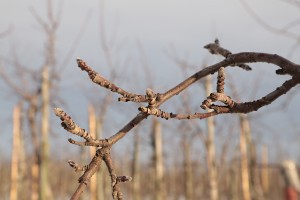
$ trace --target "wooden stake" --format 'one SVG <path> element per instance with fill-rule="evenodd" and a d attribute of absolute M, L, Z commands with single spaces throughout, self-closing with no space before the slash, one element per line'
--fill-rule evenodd
<path fill-rule="evenodd" d="M 17 200 L 19 199 L 18 194 L 18 187 L 19 187 L 18 183 L 19 171 L 19 167 L 20 141 L 20 105 L 19 107 L 18 105 L 13 108 L 13 139 L 12 150 L 11 169 L 11 181 L 10 196 L 10 200 Z"/>
<path fill-rule="evenodd" d="M 89 132 L 93 138 L 96 138 L 96 119 L 95 110 L 93 106 L 89 105 L 88 109 L 89 117 Z M 90 186 L 90 199 L 93 200 L 97 200 L 97 176 L 92 176 Z M 90 147 L 90 154 L 91 158 L 93 158 L 96 152 L 96 148 L 94 147 Z"/>
<path fill-rule="evenodd" d="M 243 200 L 249 200 L 251 199 L 250 188 L 250 184 L 248 162 L 247 142 L 246 139 L 247 131 L 251 130 L 250 129 L 249 123 L 245 115 L 244 114 L 240 114 L 240 123 L 241 127 L 240 136 L 240 143 L 241 163 L 241 170 L 242 188 Z"/>

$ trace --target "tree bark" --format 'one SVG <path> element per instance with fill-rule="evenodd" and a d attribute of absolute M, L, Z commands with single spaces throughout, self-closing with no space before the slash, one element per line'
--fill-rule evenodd
<path fill-rule="evenodd" d="M 42 134 L 41 141 L 41 150 L 40 171 L 40 197 L 38 197 L 42 200 L 47 200 L 52 199 L 51 189 L 50 188 L 49 181 L 48 172 L 50 172 L 49 167 L 49 116 L 50 98 L 49 91 L 50 87 L 49 76 L 49 70 L 48 66 L 43 67 L 42 76 L 42 120 L 41 125 L 42 123 L 41 134 Z"/>
<path fill-rule="evenodd" d="M 206 147 L 206 151 L 207 167 L 208 173 L 209 185 L 210 199 L 213 200 L 218 200 L 218 191 L 217 170 L 216 162 L 215 149 L 215 128 L 214 119 L 215 118 L 211 117 L 207 119 L 207 134 Z M 210 75 L 205 78 L 206 82 L 205 86 L 206 94 L 208 97 L 212 91 L 212 82 L 211 77 Z"/>
<path fill-rule="evenodd" d="M 88 108 L 89 118 L 89 131 L 90 135 L 94 138 L 96 138 L 96 118 L 95 111 L 94 107 L 90 105 Z M 97 176 L 92 176 L 90 182 L 90 199 L 93 200 L 97 200 Z M 90 149 L 90 157 L 93 158 L 96 152 L 96 148 L 92 146 L 88 149 Z"/>
<path fill-rule="evenodd" d="M 191 159 L 191 150 L 190 145 L 188 142 L 187 136 L 185 135 L 183 139 L 183 143 L 184 161 L 184 177 L 185 195 L 185 199 L 188 200 L 192 200 L 194 191 L 193 190 L 194 186 L 193 185 L 193 175 Z"/>
<path fill-rule="evenodd" d="M 155 199 L 158 200 L 164 200 L 164 194 L 165 190 L 163 177 L 164 175 L 163 153 L 162 140 L 161 129 L 161 125 L 159 121 L 155 118 L 153 120 L 152 140 L 152 144 L 154 156 L 154 175 L 155 195 Z"/>
<path fill-rule="evenodd" d="M 133 184 L 132 186 L 133 200 L 140 200 L 140 162 L 140 155 L 139 150 L 140 152 L 140 146 L 139 148 L 140 142 L 139 135 L 137 132 L 134 137 L 134 150 L 133 155 L 132 168 Z"/>
<path fill-rule="evenodd" d="M 19 176 L 19 192 L 23 199 L 24 198 L 29 199 L 28 189 L 29 185 L 29 180 L 27 177 L 27 162 L 25 161 L 29 160 L 26 158 L 26 153 L 24 137 L 23 126 L 24 121 L 25 121 L 23 109 L 23 105 L 24 104 L 20 103 L 20 160 L 19 158 L 20 162 L 19 171 L 20 169 Z"/>
<path fill-rule="evenodd" d="M 269 189 L 269 176 L 268 159 L 268 149 L 266 145 L 265 144 L 262 148 L 262 158 L 261 156 L 262 161 L 260 162 L 262 162 L 261 179 L 263 191 L 265 196 L 268 197 Z"/>
<path fill-rule="evenodd" d="M 13 108 L 13 140 L 12 149 L 11 168 L 11 179 L 10 196 L 10 200 L 17 200 L 21 197 L 18 196 L 19 192 L 18 193 L 19 185 L 19 180 L 18 182 L 19 176 L 19 168 L 20 162 L 19 164 L 20 154 L 20 114 L 21 110 L 19 105 L 18 105 Z"/>
<path fill-rule="evenodd" d="M 33 157 L 31 167 L 31 200 L 38 200 L 39 196 L 39 184 L 40 158 L 40 146 L 39 139 L 37 133 L 37 125 L 36 121 L 37 109 L 37 95 L 30 100 L 28 111 L 28 116 L 29 124 L 33 146 Z"/>
<path fill-rule="evenodd" d="M 241 174 L 242 190 L 243 200 L 249 200 L 251 199 L 250 188 L 250 182 L 249 173 L 248 160 L 247 143 L 246 136 L 248 131 L 250 131 L 249 128 L 249 123 L 247 120 L 245 115 L 243 114 L 241 114 L 239 115 L 240 119 L 240 124 L 241 128 L 240 133 L 240 143 L 241 163 Z"/>
<path fill-rule="evenodd" d="M 101 166 L 98 172 L 96 172 L 97 190 L 97 196 L 98 200 L 104 200 L 105 198 L 105 177 L 104 170 Z M 98 139 L 102 138 L 103 121 L 102 118 L 97 118 L 96 116 L 96 134 Z"/>

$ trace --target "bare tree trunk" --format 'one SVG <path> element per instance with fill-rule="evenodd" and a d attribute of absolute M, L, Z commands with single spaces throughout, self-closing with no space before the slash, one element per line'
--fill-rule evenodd
<path fill-rule="evenodd" d="M 239 169 L 240 167 L 238 161 L 237 163 L 235 159 L 230 162 L 232 163 L 228 173 L 229 179 L 228 177 L 227 183 L 229 186 L 229 198 L 227 199 L 234 200 L 239 200 L 239 183 L 240 185 L 239 176 Z"/>
<path fill-rule="evenodd" d="M 215 149 L 215 135 L 214 137 L 215 128 L 214 119 L 215 118 L 211 117 L 207 119 L 207 132 L 206 149 L 206 153 L 207 165 L 209 181 L 210 199 L 213 200 L 218 200 L 218 191 L 217 170 L 216 164 Z M 206 79 L 205 89 L 206 91 L 206 95 L 209 96 L 212 91 L 211 76 L 207 76 Z"/>
<path fill-rule="evenodd" d="M 96 117 L 94 107 L 90 105 L 88 108 L 89 118 L 89 131 L 90 135 L 94 138 L 96 138 Z M 90 199 L 93 200 L 97 200 L 97 176 L 92 176 L 90 183 Z M 93 158 L 95 154 L 96 150 L 96 148 L 94 147 L 90 147 L 90 157 Z"/>
<path fill-rule="evenodd" d="M 52 79 L 54 76 L 56 62 L 55 53 L 55 44 L 56 36 L 55 36 L 58 26 L 58 22 L 55 18 L 53 14 L 53 4 L 52 0 L 47 0 L 47 18 L 48 22 L 44 22 L 41 24 L 43 28 L 47 38 L 46 46 L 45 51 L 45 64 L 42 70 L 42 111 L 41 109 L 42 115 L 42 133 L 41 142 L 40 179 L 40 200 L 48 199 L 52 199 L 52 191 L 50 187 L 48 176 L 49 168 L 48 164 L 49 162 L 49 118 L 50 96 L 50 83 L 54 84 Z"/>
<path fill-rule="evenodd" d="M 185 190 L 185 199 L 188 200 L 192 200 L 194 191 L 193 190 L 193 175 L 191 159 L 191 150 L 189 142 L 188 144 L 187 136 L 184 136 L 183 141 L 184 162 L 184 176 L 185 182 L 184 180 Z M 175 174 L 174 175 L 175 177 Z"/>
<path fill-rule="evenodd" d="M 49 137 L 48 139 L 49 133 L 49 109 L 50 105 L 49 90 L 50 86 L 48 85 L 50 84 L 49 79 L 49 70 L 48 66 L 43 67 L 42 76 L 42 120 L 41 125 L 42 123 L 41 133 L 42 137 L 41 138 L 41 150 L 40 171 L 40 199 L 43 200 L 47 200 L 52 199 L 52 196 L 50 188 L 49 181 L 48 172 L 50 172 L 49 167 Z"/>
<path fill-rule="evenodd" d="M 155 195 L 155 199 L 158 200 L 164 200 L 165 195 L 164 194 L 165 190 L 163 177 L 164 175 L 163 153 L 162 140 L 161 129 L 161 125 L 159 121 L 155 118 L 153 119 L 152 142 L 152 143 L 154 155 L 154 175 Z"/>
<path fill-rule="evenodd" d="M 33 153 L 33 158 L 31 168 L 31 200 L 38 200 L 39 196 L 39 174 L 40 168 L 39 170 L 40 154 L 39 149 L 40 149 L 39 145 L 39 141 L 37 133 L 37 125 L 36 121 L 37 109 L 37 96 L 34 96 L 31 100 L 29 105 L 28 112 L 29 127 L 30 127 L 32 141 L 34 150 Z"/>
<path fill-rule="evenodd" d="M 20 145 L 20 114 L 21 110 L 19 105 L 18 105 L 14 107 L 13 112 L 13 139 L 12 150 L 11 169 L 11 179 L 10 196 L 10 200 L 16 200 L 20 198 L 18 195 L 20 193 L 18 192 L 19 186 L 18 182 L 19 183 L 18 179 L 19 177 L 19 173 Z"/>
<path fill-rule="evenodd" d="M 240 119 L 241 130 L 240 133 L 240 143 L 241 163 L 241 174 L 242 188 L 243 200 L 249 200 L 251 199 L 250 188 L 249 169 L 248 166 L 248 158 L 247 145 L 247 141 L 246 136 L 248 131 L 250 131 L 249 128 L 249 124 L 244 114 L 241 114 L 239 115 Z"/>
<path fill-rule="evenodd" d="M 24 119 L 25 121 L 23 109 L 23 104 L 20 104 L 20 164 L 19 171 L 20 169 L 19 178 L 19 186 L 20 184 L 19 191 L 21 197 L 22 195 L 22 198 L 29 199 L 28 189 L 29 185 L 29 180 L 26 176 L 27 172 L 27 165 L 26 160 L 27 162 L 24 138 L 23 125 Z"/>
<path fill-rule="evenodd" d="M 168 184 L 168 189 L 169 187 L 168 194 L 171 194 L 168 199 L 177 200 L 180 198 L 178 194 L 179 192 L 178 185 L 180 185 L 176 183 L 178 183 L 178 174 L 182 173 L 178 171 L 180 171 L 180 168 L 177 167 L 180 165 L 180 164 L 177 159 L 179 158 L 174 158 L 176 159 L 172 159 L 173 166 L 172 164 L 172 166 L 169 170 L 168 174 L 168 178 L 166 184 Z"/>
<path fill-rule="evenodd" d="M 268 160 L 268 149 L 266 145 L 265 144 L 262 148 L 262 162 L 261 179 L 263 191 L 265 196 L 268 197 L 269 189 L 269 177 Z"/>
<path fill-rule="evenodd" d="M 97 199 L 100 200 L 104 200 L 105 198 L 105 192 L 104 188 L 105 184 L 105 178 L 104 171 L 102 167 L 101 166 L 98 172 L 96 172 L 97 190 Z M 103 123 L 102 119 L 100 119 L 96 117 L 96 134 L 98 139 L 102 138 L 102 135 Z"/>
<path fill-rule="evenodd" d="M 245 120 L 244 125 L 246 141 L 246 148 L 247 148 L 249 152 L 247 156 L 249 157 L 249 174 L 250 184 L 249 189 L 250 187 L 250 192 L 252 200 L 263 200 L 264 198 L 262 187 L 259 176 L 259 173 L 257 169 L 256 149 L 256 147 L 252 139 L 252 135 L 251 130 L 250 123 L 246 115 L 244 119 Z"/>
<path fill-rule="evenodd" d="M 139 143 L 140 143 L 139 134 L 137 133 L 135 133 L 134 140 L 134 148 L 133 157 L 132 166 L 133 186 L 132 185 L 133 192 L 132 190 L 133 196 L 133 200 L 140 200 L 140 162 L 139 164 L 140 160 L 139 158 L 140 156 L 139 150 L 140 152 Z"/>
<path fill-rule="evenodd" d="M 298 200 L 298 194 L 300 190 L 300 182 L 296 165 L 294 161 L 290 160 L 285 160 L 287 161 L 283 161 L 281 165 L 281 171 L 282 171 L 285 182 L 285 189 L 284 187 L 285 193 L 285 200 Z"/>

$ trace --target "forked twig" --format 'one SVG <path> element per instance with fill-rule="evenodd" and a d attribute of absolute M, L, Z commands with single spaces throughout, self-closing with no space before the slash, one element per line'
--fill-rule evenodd
<path fill-rule="evenodd" d="M 78 199 L 88 183 L 93 174 L 99 169 L 103 160 L 107 167 L 111 177 L 112 191 L 113 198 L 119 199 L 123 199 L 118 182 L 131 181 L 131 177 L 123 176 L 117 176 L 113 166 L 110 154 L 111 147 L 121 139 L 133 128 L 150 115 L 161 117 L 167 119 L 171 118 L 180 119 L 192 119 L 199 118 L 201 119 L 220 114 L 227 113 L 246 113 L 258 110 L 260 108 L 269 104 L 298 84 L 300 83 L 300 66 L 282 57 L 275 54 L 260 53 L 254 52 L 245 52 L 234 54 L 227 50 L 221 47 L 218 40 L 205 46 L 211 53 L 221 55 L 226 58 L 215 64 L 205 68 L 194 74 L 174 87 L 164 93 L 156 93 L 148 88 L 145 95 L 139 95 L 127 92 L 109 81 L 96 72 L 81 59 L 77 59 L 78 67 L 82 70 L 87 72 L 91 80 L 98 85 L 121 95 L 119 99 L 121 101 L 145 102 L 148 105 L 139 107 L 139 113 L 121 129 L 109 138 L 105 139 L 100 139 L 92 138 L 88 132 L 81 128 L 60 108 L 55 108 L 55 114 L 61 119 L 63 127 L 69 132 L 85 139 L 85 142 L 78 142 L 72 139 L 68 139 L 70 143 L 82 146 L 94 146 L 98 147 L 95 155 L 92 160 L 88 165 L 81 167 L 73 161 L 69 161 L 70 166 L 77 171 L 84 170 L 84 174 L 79 179 L 79 185 L 71 199 Z M 255 63 L 260 62 L 270 63 L 278 66 L 280 68 L 276 72 L 278 75 L 285 74 L 292 76 L 292 78 L 284 83 L 273 91 L 259 99 L 253 101 L 238 103 L 233 100 L 224 92 L 225 80 L 225 68 L 229 66 L 236 66 L 246 70 L 251 70 L 247 63 Z M 169 113 L 159 109 L 162 104 L 174 96 L 179 94 L 184 90 L 197 81 L 206 76 L 218 72 L 218 76 L 216 92 L 212 93 L 202 103 L 201 108 L 205 109 L 209 108 L 214 110 L 206 113 L 184 114 L 177 114 Z M 215 105 L 214 102 L 219 102 L 224 105 Z"/>

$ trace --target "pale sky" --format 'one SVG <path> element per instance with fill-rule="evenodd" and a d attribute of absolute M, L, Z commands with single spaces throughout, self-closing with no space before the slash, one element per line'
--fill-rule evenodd
<path fill-rule="evenodd" d="M 201 66 L 207 57 L 210 65 L 219 60 L 214 56 L 210 56 L 202 47 L 206 44 L 212 42 L 216 37 L 220 39 L 221 45 L 233 52 L 246 51 L 257 51 L 269 53 L 276 53 L 286 57 L 295 41 L 289 38 L 269 32 L 260 26 L 245 10 L 239 0 L 191 0 L 187 1 L 179 0 L 111 0 L 104 2 L 104 13 L 107 37 L 117 43 L 117 50 L 112 52 L 123 61 L 119 64 L 122 72 L 127 69 L 121 63 L 126 63 L 126 59 L 130 60 L 131 65 L 130 70 L 134 69 L 140 61 L 140 53 L 137 46 L 137 41 L 142 45 L 154 78 L 154 87 L 160 90 L 167 89 L 180 81 L 182 77 L 175 65 L 165 53 L 172 47 L 176 48 L 181 57 L 187 56 L 189 62 L 196 66 Z M 62 83 L 64 88 L 70 88 L 75 81 L 86 80 L 84 75 L 76 68 L 75 57 L 81 57 L 91 65 L 103 67 L 101 73 L 107 75 L 104 59 L 100 49 L 99 28 L 100 8 L 98 0 L 65 0 L 62 4 L 63 9 L 61 22 L 57 37 L 57 46 L 59 61 L 64 57 L 76 37 L 80 28 L 87 17 L 87 24 L 74 53 L 65 68 L 66 80 Z M 45 15 L 45 1 L 37 0 L 0 0 L 0 32 L 12 27 L 12 34 L 5 38 L 0 39 L 0 55 L 4 57 L 10 57 L 13 45 L 16 49 L 21 61 L 32 67 L 39 67 L 42 62 L 44 36 L 37 23 L 32 16 L 29 10 L 32 6 L 44 19 Z M 299 9 L 282 0 L 248 0 L 249 4 L 257 13 L 263 19 L 271 25 L 277 27 L 282 27 L 290 22 L 300 18 Z M 300 100 L 300 93 L 296 93 L 291 106 L 286 112 L 284 118 L 280 118 L 280 113 L 273 118 L 279 117 L 284 125 L 279 128 L 292 132 L 299 131 L 300 127 L 289 131 L 290 123 L 284 123 L 288 115 L 295 117 L 300 110 L 296 100 Z M 9 117 L 13 103 L 5 101 L 6 96 L 1 92 L 0 104 L 4 114 L 0 114 L 0 123 L 5 122 Z M 277 77 L 273 74 L 269 77 L 268 70 L 262 69 L 266 87 L 273 89 L 278 87 L 272 83 Z M 70 93 L 62 98 L 69 100 L 69 109 L 81 103 L 86 103 L 86 99 L 74 99 Z M 299 47 L 290 59 L 300 64 Z M 235 78 L 240 81 L 242 86 L 247 85 L 248 80 Z M 255 75 L 244 76 L 251 82 Z M 173 78 L 164 78 L 168 73 L 173 73 Z M 11 126 L 5 127 L 6 133 L 10 132 Z M 0 151 L 6 142 L 1 140 Z M 291 30 L 300 32 L 299 26 Z M 288 99 L 281 97 L 278 101 L 282 102 Z M 142 69 L 136 68 L 137 73 L 142 73 Z M 63 1 L 55 1 L 55 9 L 58 3 Z M 130 74 L 125 73 L 126 81 Z M 135 88 L 130 86 L 139 91 L 144 88 Z M 288 153 L 293 150 L 286 149 Z M 268 91 L 262 88 L 263 92 Z"/>

